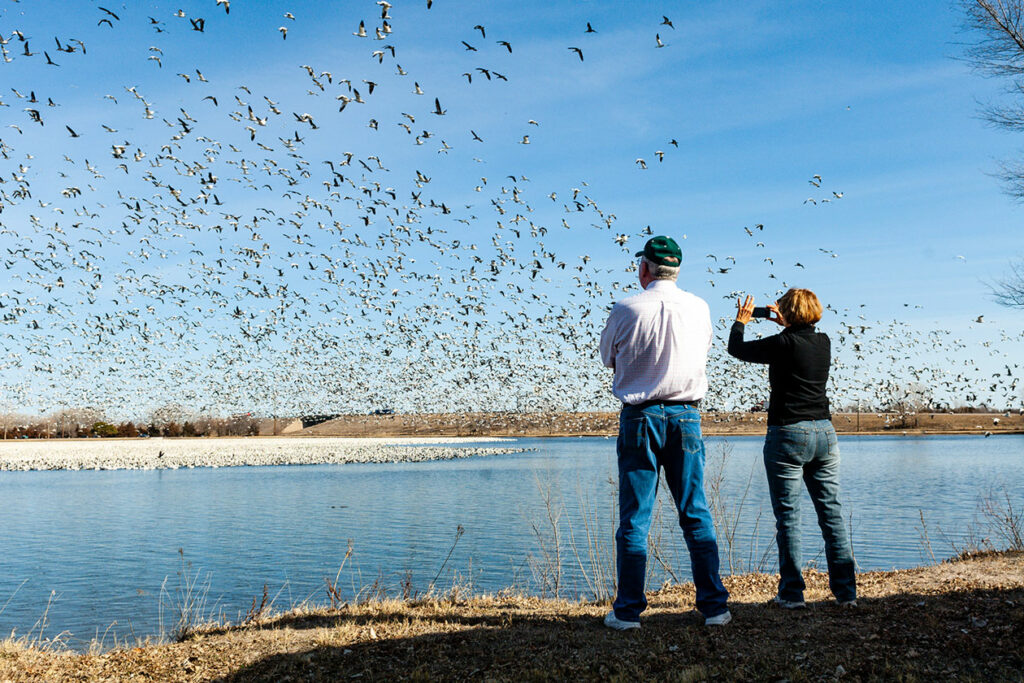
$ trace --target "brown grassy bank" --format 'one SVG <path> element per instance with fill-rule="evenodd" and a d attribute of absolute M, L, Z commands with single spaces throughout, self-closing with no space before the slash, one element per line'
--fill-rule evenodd
<path fill-rule="evenodd" d="M 618 414 L 613 412 L 592 412 L 588 413 L 522 413 L 405 414 L 382 416 L 360 415 L 345 416 L 290 434 L 297 436 L 381 437 L 406 436 L 508 436 L 527 437 L 550 436 L 613 436 L 617 434 Z M 926 413 L 911 415 L 864 413 L 858 414 L 838 413 L 832 416 L 837 431 L 844 434 L 982 434 L 1024 433 L 1024 415 Z M 766 413 L 703 413 L 702 425 L 706 435 L 764 435 Z"/>
<path fill-rule="evenodd" d="M 281 615 L 246 628 L 211 630 L 182 643 L 112 651 L 98 656 L 47 652 L 10 646 L 0 649 L 0 681 L 89 681 L 112 680 L 175 681 L 305 681 L 420 679 L 542 680 L 546 679 L 657 680 L 933 680 L 1020 681 L 1024 664 L 1024 553 L 992 553 L 918 569 L 860 574 L 861 607 L 856 610 L 839 609 L 829 598 L 825 574 L 808 572 L 808 610 L 793 613 L 765 605 L 774 593 L 776 577 L 762 574 L 728 577 L 735 622 L 721 629 L 708 630 L 693 611 L 693 585 L 670 586 L 654 594 L 641 631 L 614 633 L 600 625 L 608 605 L 514 597 L 381 602 Z"/>

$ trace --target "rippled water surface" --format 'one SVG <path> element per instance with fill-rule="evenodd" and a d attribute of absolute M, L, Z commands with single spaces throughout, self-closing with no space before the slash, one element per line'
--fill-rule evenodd
<path fill-rule="evenodd" d="M 120 636 L 158 634 L 162 584 L 165 631 L 173 628 L 182 549 L 188 574 L 208 585 L 206 609 L 234 620 L 266 586 L 280 609 L 307 599 L 326 603 L 325 576 L 334 580 L 351 541 L 353 552 L 340 575 L 339 585 L 349 600 L 376 583 L 394 595 L 406 579 L 421 593 L 436 579 L 436 590 L 449 590 L 454 583 L 478 593 L 512 587 L 539 593 L 554 576 L 552 531 L 547 502 L 558 519 L 562 594 L 590 596 L 596 589 L 601 568 L 612 564 L 615 465 L 615 439 L 521 439 L 508 444 L 537 449 L 528 453 L 410 464 L 327 465 L 143 471 L 7 472 L 0 474 L 0 608 L 0 632 L 26 634 L 39 622 L 54 591 L 43 636 L 69 631 L 74 646 L 108 630 Z M 841 437 L 844 514 L 850 517 L 857 560 L 861 570 L 919 565 L 927 554 L 922 538 L 922 513 L 935 556 L 949 556 L 970 525 L 979 523 L 978 500 L 992 487 L 1005 487 L 1019 506 L 1024 502 L 1024 436 L 929 436 L 921 437 Z M 757 567 L 774 570 L 773 524 L 760 456 L 761 437 L 708 438 L 708 481 L 722 471 L 722 502 L 739 518 L 731 550 L 721 537 L 724 571 Z M 682 539 L 666 507 L 658 543 L 662 559 L 680 580 L 690 575 Z M 804 560 L 824 563 L 813 511 L 805 499 Z M 660 584 L 668 575 L 657 562 L 650 582 Z M 459 525 L 465 530 L 452 551 Z"/>

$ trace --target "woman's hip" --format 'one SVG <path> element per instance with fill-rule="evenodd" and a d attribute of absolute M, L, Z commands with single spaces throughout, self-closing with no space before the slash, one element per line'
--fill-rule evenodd
<path fill-rule="evenodd" d="M 830 420 L 813 420 L 784 425 L 770 425 L 767 430 L 763 452 L 766 465 L 770 469 L 771 464 L 801 466 L 819 458 L 838 457 L 838 442 L 834 428 Z"/>

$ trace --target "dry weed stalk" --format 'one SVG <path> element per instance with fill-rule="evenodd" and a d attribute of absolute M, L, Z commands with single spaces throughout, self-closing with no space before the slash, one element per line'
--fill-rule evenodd
<path fill-rule="evenodd" d="M 953 538 L 937 526 L 937 531 L 950 546 L 955 557 L 968 558 L 979 553 L 1001 550 L 1024 550 L 1024 509 L 1015 504 L 1008 488 L 1004 486 L 999 488 L 991 487 L 980 497 L 974 521 L 968 524 L 960 539 Z M 998 544 L 992 541 L 993 535 L 1003 542 Z"/>
<path fill-rule="evenodd" d="M 757 463 L 754 459 L 743 492 L 736 503 L 729 503 L 723 489 L 726 467 L 733 450 L 732 444 L 723 440 L 718 456 L 705 479 L 709 507 L 720 546 L 724 545 L 725 553 L 730 575 L 751 569 L 735 556 L 738 549 L 737 536 L 743 511 L 750 491 Z"/>
<path fill-rule="evenodd" d="M 204 577 L 201 570 L 193 570 L 191 562 L 184 560 L 183 548 L 179 548 L 178 552 L 182 568 L 177 572 L 178 584 L 172 596 L 167 590 L 167 577 L 161 584 L 158 609 L 161 639 L 165 637 L 164 620 L 164 611 L 165 597 L 177 617 L 177 622 L 171 635 L 174 641 L 181 642 L 193 635 L 201 626 L 220 623 L 224 620 L 214 614 L 218 601 L 211 606 L 208 601 L 212 578 L 208 571 Z"/>
<path fill-rule="evenodd" d="M 586 541 L 585 552 L 581 553 L 571 520 L 567 518 L 570 548 L 592 598 L 601 601 L 610 599 L 616 589 L 616 576 L 614 552 L 610 539 L 614 539 L 615 521 L 615 499 L 617 492 L 617 485 L 612 478 L 607 481 L 612 487 L 612 501 L 610 507 L 612 514 L 611 525 L 611 533 L 600 533 L 599 512 L 591 502 L 589 496 L 584 493 L 581 484 L 577 481 L 577 493 L 578 507 Z"/>
<path fill-rule="evenodd" d="M 662 569 L 677 585 L 681 581 L 665 557 L 663 549 L 666 545 L 662 542 L 665 527 L 664 518 L 664 510 L 666 503 L 666 496 L 658 495 L 657 504 L 652 520 L 652 530 L 648 538 L 648 553 Z M 647 574 L 646 583 L 650 585 L 654 570 L 654 564 L 649 562 L 647 566 Z M 673 536 L 675 527 L 671 525 L 669 535 Z M 673 517 L 677 513 L 673 505 Z M 678 547 L 673 542 L 670 547 Z"/>
<path fill-rule="evenodd" d="M 402 600 L 409 601 L 415 598 L 415 591 L 413 587 L 412 574 L 411 570 L 407 569 L 403 575 L 400 585 L 402 597 Z"/>
<path fill-rule="evenodd" d="M 1005 485 L 998 490 L 991 488 L 982 499 L 980 505 L 980 510 L 984 518 L 988 520 L 990 528 L 994 534 L 1002 540 L 1008 550 L 1024 550 L 1024 509 L 1016 507 L 1008 489 Z"/>
<path fill-rule="evenodd" d="M 127 624 L 128 632 L 123 638 L 119 637 L 117 630 L 114 628 L 119 622 L 115 620 L 110 623 L 101 635 L 97 628 L 94 636 L 80 652 L 93 656 L 99 656 L 113 651 L 140 648 L 154 647 L 165 643 L 164 639 L 158 635 L 148 635 L 141 637 L 135 633 L 131 620 L 129 619 Z M 112 639 L 110 645 L 106 641 L 108 636 Z M 213 628 L 221 624 L 208 624 Z"/>
<path fill-rule="evenodd" d="M 552 594 L 556 598 L 560 597 L 562 573 L 561 519 L 565 509 L 561 501 L 557 499 L 554 488 L 558 480 L 543 483 L 535 472 L 535 482 L 544 503 L 546 518 L 545 529 L 550 528 L 550 532 L 543 530 L 535 518 L 530 521 L 531 527 L 537 540 L 541 556 L 540 560 L 532 556 L 528 558 L 531 569 L 544 595 Z"/>
<path fill-rule="evenodd" d="M 454 540 L 445 559 L 434 578 L 430 583 L 428 587 L 428 593 L 432 592 L 438 579 L 439 579 L 444 569 L 451 557 L 459 541 L 465 532 L 464 527 L 458 523 Z"/>
<path fill-rule="evenodd" d="M 262 598 L 260 603 L 257 607 L 256 600 L 256 596 L 253 597 L 252 604 L 243 618 L 240 623 L 241 627 L 253 624 L 259 621 L 263 616 L 268 604 L 268 584 L 264 583 L 262 594 Z"/>
<path fill-rule="evenodd" d="M 345 603 L 338 585 L 341 573 L 346 563 L 353 553 L 353 541 L 349 538 L 346 552 L 340 565 L 335 579 L 332 583 L 329 577 L 324 577 L 325 583 L 330 605 L 330 609 L 334 610 L 345 604 Z"/>
<path fill-rule="evenodd" d="M 378 569 L 378 572 L 372 583 L 360 590 L 356 597 L 357 604 L 364 605 L 375 602 L 379 603 L 387 600 L 387 588 L 382 569 Z"/>
<path fill-rule="evenodd" d="M 930 564 L 936 564 L 937 562 L 931 543 L 923 509 L 919 508 L 920 526 L 918 529 L 922 551 L 922 559 L 930 560 Z"/>
<path fill-rule="evenodd" d="M 0 652 L 6 649 L 11 650 L 25 649 L 49 652 L 62 652 L 67 650 L 67 639 L 71 634 L 67 630 L 48 638 L 44 636 L 45 629 L 49 624 L 48 615 L 54 601 L 59 597 L 55 590 L 51 590 L 46 606 L 41 616 L 25 636 L 16 636 L 14 629 L 9 636 L 0 642 Z M 10 602 L 10 597 L 4 607 Z"/>

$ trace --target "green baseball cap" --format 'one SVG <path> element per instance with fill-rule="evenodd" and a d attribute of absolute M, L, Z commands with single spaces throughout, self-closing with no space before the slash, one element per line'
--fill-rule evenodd
<path fill-rule="evenodd" d="M 636 257 L 643 256 L 655 264 L 672 267 L 679 267 L 681 263 L 682 252 L 680 248 L 673 238 L 666 236 L 656 236 L 647 241 L 643 250 L 635 254 Z"/>

